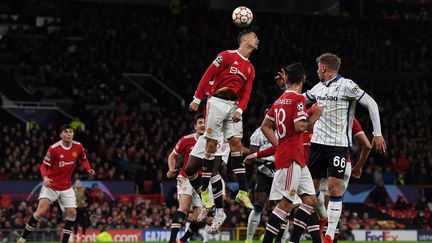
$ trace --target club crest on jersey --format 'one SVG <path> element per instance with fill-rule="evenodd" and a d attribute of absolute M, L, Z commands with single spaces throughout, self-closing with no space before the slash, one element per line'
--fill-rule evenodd
<path fill-rule="evenodd" d="M 290 191 L 290 195 L 293 196 L 297 195 L 296 194 L 296 189 L 295 191 L 294 189 Z"/>
<path fill-rule="evenodd" d="M 207 132 L 208 134 L 212 134 L 213 133 L 213 129 L 211 128 L 207 128 Z"/>
<path fill-rule="evenodd" d="M 72 152 L 72 155 L 75 159 L 78 155 L 77 152 Z"/>
<path fill-rule="evenodd" d="M 299 111 L 303 111 L 304 109 L 303 103 L 301 102 L 297 104 L 297 108 Z"/>

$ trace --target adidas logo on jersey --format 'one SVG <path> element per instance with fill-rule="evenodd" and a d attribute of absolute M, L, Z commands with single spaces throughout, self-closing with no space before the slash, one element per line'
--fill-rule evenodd
<path fill-rule="evenodd" d="M 238 65 L 238 62 L 236 61 L 232 64 Z"/>
<path fill-rule="evenodd" d="M 62 154 L 61 153 L 60 158 L 64 158 L 64 155 Z"/>

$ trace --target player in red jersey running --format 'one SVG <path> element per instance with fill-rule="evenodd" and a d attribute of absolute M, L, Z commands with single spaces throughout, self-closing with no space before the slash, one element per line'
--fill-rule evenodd
<path fill-rule="evenodd" d="M 249 30 L 245 30 L 240 33 L 238 37 L 239 48 L 236 50 L 229 50 L 221 52 L 207 69 L 199 83 L 198 87 L 195 93 L 194 98 L 189 107 L 193 111 L 197 111 L 200 103 L 206 92 L 209 91 L 209 98 L 207 103 L 206 122 L 206 131 L 204 135 L 206 139 L 206 151 L 205 158 L 203 162 L 203 180 L 201 196 L 203 202 L 203 206 L 207 208 L 212 208 L 213 204 L 209 197 L 209 191 L 208 187 L 214 162 L 214 155 L 217 149 L 218 140 L 228 139 L 231 151 L 231 159 L 230 164 L 232 169 L 238 180 L 239 186 L 239 192 L 236 197 L 236 201 L 252 210 L 253 206 L 248 196 L 246 185 L 246 173 L 243 161 L 242 145 L 241 140 L 243 131 L 242 126 L 241 117 L 247 106 L 252 88 L 252 84 L 255 77 L 255 69 L 248 59 L 253 52 L 258 49 L 259 40 L 254 32 Z M 210 90 L 209 88 L 212 80 L 214 82 Z"/>
<path fill-rule="evenodd" d="M 167 178 L 173 178 L 177 175 L 176 162 L 181 154 L 183 158 L 183 164 L 177 179 L 177 189 L 179 205 L 178 210 L 173 213 L 171 228 L 171 233 L 169 243 L 175 243 L 180 228 L 184 226 L 188 218 L 189 210 L 193 207 L 194 220 L 201 213 L 202 204 L 198 194 L 194 190 L 188 179 L 184 169 L 188 161 L 190 152 L 191 152 L 199 137 L 204 133 L 205 127 L 205 119 L 203 113 L 198 113 L 194 119 L 194 127 L 195 133 L 184 136 L 180 139 L 171 153 L 168 158 L 168 165 L 169 169 L 167 173 Z M 202 225 L 195 220 L 189 225 L 189 230 L 192 234 L 199 231 L 198 230 Z M 183 241 L 187 241 L 188 235 L 184 236 Z"/>
<path fill-rule="evenodd" d="M 313 185 L 312 178 L 304 160 L 303 153 L 302 136 L 304 131 L 308 130 L 320 116 L 323 110 L 318 106 L 314 107 L 312 116 L 308 118 L 305 109 L 306 105 L 304 96 L 300 95 L 306 76 L 303 66 L 299 63 L 288 65 L 286 69 L 288 76 L 287 85 L 288 89 L 275 101 L 266 116 L 261 126 L 262 131 L 271 144 L 276 147 L 275 160 L 276 172 L 273 179 L 269 200 L 280 200 L 269 217 L 263 242 L 268 243 L 273 242 L 274 237 L 278 234 L 282 224 L 286 222 L 293 206 L 293 202 L 297 196 L 300 196 L 303 202 L 299 207 L 305 211 L 306 217 L 310 215 L 316 202 L 315 191 Z M 275 125 L 279 141 L 276 136 L 273 129 Z M 290 241 L 293 241 L 292 236 Z"/>
<path fill-rule="evenodd" d="M 74 133 L 72 127 L 68 125 L 63 125 L 60 129 L 60 133 L 61 141 L 57 142 L 50 146 L 42 163 L 40 169 L 44 182 L 40 195 L 37 209 L 29 220 L 25 227 L 24 231 L 17 242 L 24 243 L 31 232 L 35 230 L 39 220 L 50 208 L 51 204 L 58 200 L 62 210 L 66 212 L 66 220 L 63 233 L 62 243 L 67 243 L 72 232 L 72 229 L 75 223 L 76 213 L 76 197 L 72 187 L 71 178 L 73 172 L 76 166 L 77 159 L 80 159 L 82 164 L 89 174 L 94 175 L 95 171 L 91 168 L 82 144 L 73 140 Z"/>

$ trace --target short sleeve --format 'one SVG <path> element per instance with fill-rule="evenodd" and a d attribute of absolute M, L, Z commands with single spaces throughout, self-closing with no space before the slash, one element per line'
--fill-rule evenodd
<path fill-rule="evenodd" d="M 306 100 L 304 96 L 300 95 L 298 95 L 294 104 L 292 105 L 296 106 L 293 108 L 293 121 L 294 123 L 301 120 L 305 120 L 307 119 L 306 106 Z"/>
<path fill-rule="evenodd" d="M 174 149 L 174 153 L 179 154 L 183 154 L 184 150 L 185 152 L 184 143 L 184 138 L 181 138 L 177 143 Z"/>
<path fill-rule="evenodd" d="M 363 97 L 365 93 L 356 83 L 351 80 L 346 80 L 344 96 L 348 99 L 354 99 L 358 101 Z"/>

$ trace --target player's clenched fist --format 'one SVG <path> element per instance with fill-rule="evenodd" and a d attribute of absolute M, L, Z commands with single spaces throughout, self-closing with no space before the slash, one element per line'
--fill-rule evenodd
<path fill-rule="evenodd" d="M 91 175 L 94 175 L 95 173 L 96 172 L 92 169 L 90 169 L 86 171 Z"/>
<path fill-rule="evenodd" d="M 189 110 L 192 111 L 196 112 L 198 110 L 199 104 L 193 101 L 192 101 L 189 106 Z"/>

